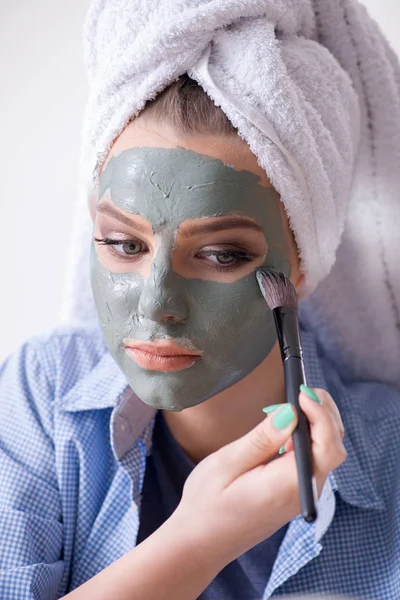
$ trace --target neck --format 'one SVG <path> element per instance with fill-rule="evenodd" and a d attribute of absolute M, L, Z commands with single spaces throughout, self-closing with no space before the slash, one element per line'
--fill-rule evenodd
<path fill-rule="evenodd" d="M 179 412 L 163 411 L 163 415 L 172 435 L 190 458 L 196 464 L 213 452 L 246 434 L 266 417 L 261 408 L 274 404 L 285 402 L 284 373 L 278 344 L 276 344 L 270 354 L 253 372 L 233 386 L 208 400 L 198 405 Z"/>

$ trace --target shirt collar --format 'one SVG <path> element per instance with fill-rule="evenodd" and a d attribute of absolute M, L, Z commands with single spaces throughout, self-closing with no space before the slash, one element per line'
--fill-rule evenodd
<path fill-rule="evenodd" d="M 81 380 L 62 398 L 57 402 L 59 409 L 66 412 L 75 412 L 113 408 L 110 424 L 111 443 L 114 454 L 118 460 L 122 459 L 139 438 L 146 439 L 146 451 L 151 446 L 151 435 L 144 435 L 146 428 L 152 431 L 151 422 L 157 410 L 143 403 L 134 393 L 130 387 L 124 375 L 112 357 L 107 351 L 89 374 Z"/>
<path fill-rule="evenodd" d="M 61 411 L 73 412 L 111 408 L 115 407 L 126 392 L 129 386 L 125 377 L 110 354 L 106 351 L 95 367 L 84 378 L 79 380 L 69 391 L 66 395 L 60 398 L 56 403 Z"/>

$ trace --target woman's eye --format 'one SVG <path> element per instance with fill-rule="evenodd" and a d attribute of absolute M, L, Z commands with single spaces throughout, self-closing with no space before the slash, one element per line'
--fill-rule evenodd
<path fill-rule="evenodd" d="M 229 265 L 236 262 L 237 257 L 231 252 L 222 252 L 217 254 L 208 256 L 210 261 L 211 259 L 211 262 L 215 262 L 219 264 L 227 264 Z"/>
<path fill-rule="evenodd" d="M 144 246 L 141 242 L 131 241 L 132 242 L 127 242 L 118 244 L 115 246 L 116 250 L 119 246 L 125 255 L 134 255 L 138 254 L 142 252 L 144 248 Z"/>
<path fill-rule="evenodd" d="M 224 249 L 218 248 L 220 249 L 209 249 L 198 252 L 196 256 L 203 260 L 210 262 L 217 267 L 224 268 L 234 267 L 239 266 L 245 262 L 249 262 L 255 258 L 245 251 Z"/>
<path fill-rule="evenodd" d="M 101 245 L 104 245 L 112 247 L 112 252 L 122 257 L 129 257 L 136 256 L 143 253 L 147 250 L 147 246 L 142 242 L 138 240 L 115 240 L 108 238 L 100 239 L 94 238 L 95 242 Z"/>

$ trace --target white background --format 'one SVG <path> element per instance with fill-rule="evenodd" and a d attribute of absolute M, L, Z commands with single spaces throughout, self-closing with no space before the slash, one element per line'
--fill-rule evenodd
<path fill-rule="evenodd" d="M 81 28 L 89 0 L 0 0 L 0 267 L 0 361 L 29 336 L 52 327 L 58 322 L 67 248 L 72 222 L 72 210 L 76 196 L 80 129 L 87 90 L 81 50 Z M 365 0 L 365 4 L 380 23 L 394 48 L 400 53 L 400 35 L 397 30 L 400 19 L 400 0 Z"/>

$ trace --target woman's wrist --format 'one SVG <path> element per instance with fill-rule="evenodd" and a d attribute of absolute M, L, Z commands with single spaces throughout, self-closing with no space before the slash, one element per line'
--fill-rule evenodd
<path fill-rule="evenodd" d="M 156 597 L 160 600 L 196 600 L 225 565 L 213 546 L 211 537 L 198 527 L 194 516 L 183 514 L 187 511 L 176 511 L 165 523 L 143 542 L 91 579 L 65 597 L 78 600 L 90 597 L 94 600 L 102 600 L 115 597 L 121 600 L 131 600 L 136 597 L 142 600 L 152 600 Z"/>
<path fill-rule="evenodd" d="M 179 546 L 186 555 L 192 557 L 199 567 L 203 568 L 203 572 L 209 572 L 214 577 L 232 560 L 229 556 L 229 548 L 226 548 L 221 538 L 216 539 L 215 532 L 198 518 L 195 511 L 186 510 L 184 507 L 179 506 L 176 510 L 160 529 L 166 528 L 164 534 L 170 537 L 176 545 L 178 539 Z"/>
<path fill-rule="evenodd" d="M 135 554 L 133 567 L 140 572 L 138 585 L 134 588 L 141 600 L 152 600 L 155 596 L 161 600 L 173 598 L 175 600 L 196 600 L 225 565 L 222 555 L 213 544 L 212 536 L 196 520 L 196 515 L 190 511 L 182 510 L 176 510 L 166 522 L 148 538 L 141 543 L 132 553 Z"/>

